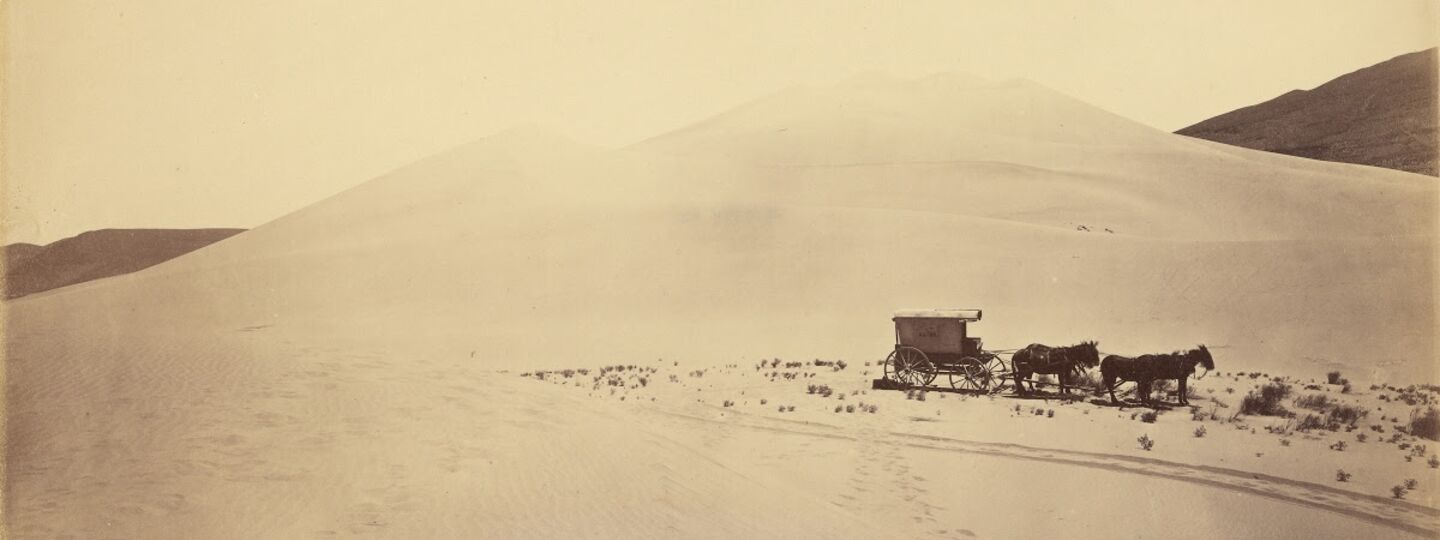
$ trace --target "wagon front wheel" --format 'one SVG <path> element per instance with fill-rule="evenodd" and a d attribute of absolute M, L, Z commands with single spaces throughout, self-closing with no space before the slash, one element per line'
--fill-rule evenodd
<path fill-rule="evenodd" d="M 989 392 L 998 392 L 1009 383 L 1010 367 L 997 355 L 987 353 L 980 358 L 983 370 L 985 374 L 984 377 L 989 380 L 991 384 L 984 389 Z"/>
<path fill-rule="evenodd" d="M 961 359 L 956 365 L 956 369 L 949 374 L 950 383 L 952 388 L 965 391 L 988 391 L 988 383 L 987 372 L 982 361 L 976 358 L 967 356 Z"/>
<path fill-rule="evenodd" d="M 934 365 L 922 351 L 913 347 L 899 346 L 886 359 L 886 373 L 889 378 L 907 386 L 921 387 L 929 385 L 936 377 L 937 371 Z"/>

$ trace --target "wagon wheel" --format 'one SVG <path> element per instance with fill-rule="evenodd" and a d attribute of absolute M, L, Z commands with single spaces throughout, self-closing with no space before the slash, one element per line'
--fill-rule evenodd
<path fill-rule="evenodd" d="M 983 353 L 978 356 L 968 356 L 963 358 L 958 362 L 956 371 L 950 375 L 952 387 L 957 389 L 984 392 L 994 392 L 999 390 L 1006 382 L 1005 376 L 1009 375 L 1008 370 L 1003 361 L 994 354 Z"/>
<path fill-rule="evenodd" d="M 923 352 L 916 348 L 905 346 L 899 346 L 886 358 L 886 377 L 906 385 L 919 387 L 928 385 L 936 378 L 937 371 L 934 365 Z"/>
<path fill-rule="evenodd" d="M 1011 367 L 1007 365 L 1003 359 L 992 353 L 983 353 L 980 359 L 984 373 L 983 378 L 990 383 L 983 389 L 989 392 L 998 392 L 1008 384 L 1011 371 Z"/>
<path fill-rule="evenodd" d="M 985 376 L 987 372 L 982 361 L 974 357 L 967 356 L 958 361 L 954 371 L 950 372 L 949 377 L 951 387 L 958 390 L 973 391 L 987 391 L 989 386 L 982 383 L 989 381 Z"/>

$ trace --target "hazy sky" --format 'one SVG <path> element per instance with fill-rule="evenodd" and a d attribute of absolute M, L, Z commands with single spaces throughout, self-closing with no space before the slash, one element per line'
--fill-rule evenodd
<path fill-rule="evenodd" d="M 709 2 L 647 1 L 601 2 L 368 1 L 8 0 L 3 111 L 6 241 L 48 242 L 89 229 L 111 227 L 255 226 L 417 159 L 519 123 L 546 125 L 583 141 L 616 146 L 663 132 L 793 84 L 831 82 L 859 72 L 878 70 L 904 76 L 956 70 L 991 78 L 1026 77 L 1137 121 L 1170 130 L 1402 54 L 1436 46 L 1440 1 L 1260 1 L 920 2 Z"/>

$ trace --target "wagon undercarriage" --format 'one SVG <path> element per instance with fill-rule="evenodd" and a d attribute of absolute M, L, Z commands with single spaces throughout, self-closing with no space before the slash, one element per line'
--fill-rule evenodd
<path fill-rule="evenodd" d="M 940 384 L 948 383 L 951 388 L 958 390 L 985 393 L 997 392 L 1006 386 L 1012 375 L 1009 364 L 996 353 L 981 350 L 971 354 L 927 353 L 919 348 L 905 345 L 898 345 L 884 361 L 884 372 L 885 378 L 907 387 L 937 386 L 937 379 L 941 380 Z"/>

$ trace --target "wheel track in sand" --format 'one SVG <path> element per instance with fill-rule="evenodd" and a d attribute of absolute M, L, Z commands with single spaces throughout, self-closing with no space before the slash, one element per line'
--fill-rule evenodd
<path fill-rule="evenodd" d="M 725 421 L 656 407 L 651 409 L 657 413 L 687 420 L 787 434 L 855 441 L 864 444 L 880 444 L 1064 464 L 1171 479 L 1260 496 L 1329 511 L 1423 536 L 1440 535 L 1440 510 L 1412 503 L 1346 491 L 1322 485 L 1259 473 L 1202 465 L 1194 465 L 1133 456 L 1036 447 L 1007 443 L 985 442 L 893 431 L 873 430 L 852 431 L 826 423 L 775 419 L 750 415 L 736 411 Z"/>

